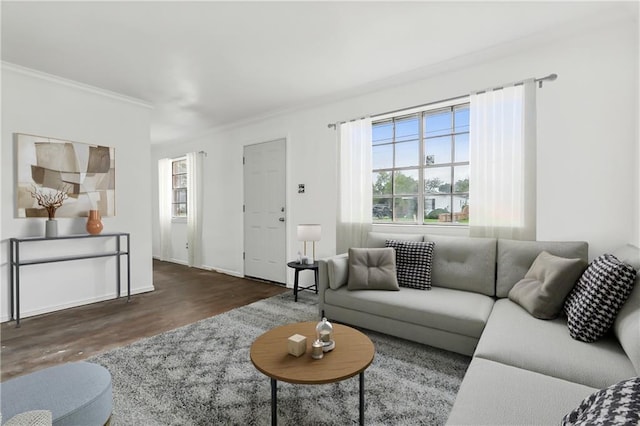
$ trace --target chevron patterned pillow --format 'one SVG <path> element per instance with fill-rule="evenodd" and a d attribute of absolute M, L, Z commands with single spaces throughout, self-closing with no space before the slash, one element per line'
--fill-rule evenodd
<path fill-rule="evenodd" d="M 635 269 L 627 264 L 620 261 L 614 256 L 609 254 L 605 254 L 594 259 L 584 272 L 567 298 L 564 305 L 564 310 L 567 315 L 569 332 L 572 338 L 586 342 L 592 342 L 603 336 L 607 332 L 614 322 L 617 314 L 627 299 L 633 287 L 636 274 Z"/>
<path fill-rule="evenodd" d="M 578 407 L 562 419 L 562 426 L 587 425 L 636 425 L 640 424 L 640 377 L 633 377 L 596 392 L 584 399 Z"/>
<path fill-rule="evenodd" d="M 396 255 L 396 263 L 397 277 L 399 286 L 417 289 L 426 290 L 431 289 L 431 273 L 433 254 L 435 243 L 431 242 L 401 241 L 399 240 L 385 240 L 386 247 L 391 247 L 395 249 Z"/>

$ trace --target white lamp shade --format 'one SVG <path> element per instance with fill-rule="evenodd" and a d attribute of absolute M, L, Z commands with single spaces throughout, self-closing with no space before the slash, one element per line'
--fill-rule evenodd
<path fill-rule="evenodd" d="M 299 224 L 297 227 L 297 237 L 298 241 L 319 241 L 321 238 L 321 225 L 317 224 Z"/>

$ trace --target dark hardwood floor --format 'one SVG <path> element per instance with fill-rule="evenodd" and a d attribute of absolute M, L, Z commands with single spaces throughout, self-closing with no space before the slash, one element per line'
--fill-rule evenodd
<path fill-rule="evenodd" d="M 128 304 L 125 298 L 101 302 L 22 319 L 20 328 L 15 328 L 15 322 L 2 323 L 0 330 L 1 351 L 0 358 L 1 381 L 58 364 L 85 359 L 99 353 L 134 342 L 139 339 L 161 333 L 289 290 L 283 286 L 261 282 L 154 260 L 153 265 L 153 276 L 155 291 L 132 296 Z"/>

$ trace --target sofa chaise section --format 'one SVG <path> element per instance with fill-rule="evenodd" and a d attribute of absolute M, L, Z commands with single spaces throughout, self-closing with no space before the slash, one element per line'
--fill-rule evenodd
<path fill-rule="evenodd" d="M 581 403 L 580 402 L 598 389 L 520 368 L 481 358 L 474 357 L 469 367 L 456 397 L 454 407 L 447 421 L 447 425 L 453 426 L 464 425 L 507 425 L 511 426 L 522 425 L 559 425 L 562 418 Z"/>
<path fill-rule="evenodd" d="M 507 299 L 501 299 L 496 302 L 474 356 L 533 371 L 550 376 L 596 388 L 603 388 L 630 377 L 636 374 L 634 367 L 618 341 L 612 334 L 590 344 L 572 339 L 569 334 L 565 316 L 552 320 L 541 320 L 533 317 L 518 305 Z"/>

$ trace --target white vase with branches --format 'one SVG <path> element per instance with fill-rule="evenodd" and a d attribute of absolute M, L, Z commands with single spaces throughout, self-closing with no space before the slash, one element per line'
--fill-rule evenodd
<path fill-rule="evenodd" d="M 53 237 L 57 237 L 57 223 L 55 219 L 55 213 L 58 208 L 61 207 L 64 202 L 68 197 L 68 188 L 66 185 L 61 189 L 57 189 L 54 193 L 52 190 L 47 191 L 34 185 L 32 191 L 30 191 L 32 197 L 36 199 L 37 203 L 47 211 L 48 219 L 45 223 L 45 237 L 49 238 Z"/>

